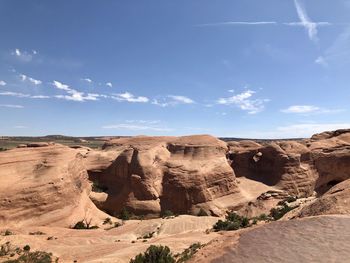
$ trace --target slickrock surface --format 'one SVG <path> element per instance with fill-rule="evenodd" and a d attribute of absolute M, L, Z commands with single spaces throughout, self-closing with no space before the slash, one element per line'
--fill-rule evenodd
<path fill-rule="evenodd" d="M 60 145 L 43 145 L 39 146 L 15 149 L 0 153 L 0 224 L 11 226 L 36 225 L 69 226 L 86 217 L 95 221 L 106 217 L 105 213 L 97 209 L 88 196 L 91 189 L 84 163 L 83 157 L 84 151 L 82 153 L 68 147 Z"/>
<path fill-rule="evenodd" d="M 178 217 L 167 219 L 135 220 L 125 221 L 125 224 L 117 228 L 113 228 L 109 230 L 100 229 L 90 230 L 76 230 L 64 228 L 52 227 L 38 227 L 10 228 L 14 235 L 4 236 L 0 236 L 1 244 L 9 241 L 17 246 L 22 247 L 29 244 L 32 251 L 45 251 L 53 253 L 54 256 L 59 258 L 59 262 L 65 263 L 74 261 L 81 262 L 126 263 L 137 254 L 144 251 L 151 245 L 165 245 L 171 248 L 171 252 L 180 253 L 192 244 L 197 242 L 206 243 L 218 236 L 216 233 L 206 234 L 205 231 L 210 228 L 218 219 L 214 217 L 199 217 L 182 215 Z M 28 233 L 34 233 L 39 231 L 43 233 L 39 235 L 31 235 Z M 152 237 L 142 238 L 151 233 Z M 0 227 L 0 232 L 7 228 Z M 105 229 L 110 225 L 104 225 Z"/>
<path fill-rule="evenodd" d="M 199 252 L 188 262 L 195 263 L 205 262 L 218 263 L 232 263 L 281 262 L 285 263 L 304 262 L 349 262 L 350 238 L 350 216 L 322 216 L 320 217 L 313 217 L 300 220 L 295 220 L 275 222 L 252 229 L 247 229 L 232 233 L 224 233 L 206 246 Z"/>

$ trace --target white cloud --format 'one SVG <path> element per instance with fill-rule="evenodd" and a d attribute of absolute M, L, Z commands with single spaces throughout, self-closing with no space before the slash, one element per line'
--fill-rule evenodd
<path fill-rule="evenodd" d="M 152 104 L 163 107 L 172 106 L 174 106 L 180 104 L 193 104 L 196 102 L 193 100 L 185 96 L 177 95 L 169 95 L 163 98 L 153 99 Z"/>
<path fill-rule="evenodd" d="M 0 107 L 11 108 L 24 108 L 24 106 L 20 105 L 6 104 L 0 104 Z"/>
<path fill-rule="evenodd" d="M 46 99 L 51 97 L 44 95 L 35 95 L 25 94 L 17 92 L 14 92 L 6 91 L 4 92 L 0 92 L 0 96 L 8 96 L 21 98 L 25 98 L 42 99 Z"/>
<path fill-rule="evenodd" d="M 320 110 L 320 108 L 315 106 L 309 105 L 294 105 L 282 110 L 282 112 L 287 113 L 308 113 L 315 112 Z"/>
<path fill-rule="evenodd" d="M 28 81 L 33 84 L 35 85 L 39 85 L 43 83 L 41 82 L 43 81 L 35 79 L 27 76 L 23 74 L 20 74 L 20 77 L 22 81 Z"/>
<path fill-rule="evenodd" d="M 19 129 L 24 129 L 28 127 L 21 125 L 17 125 L 12 128 Z"/>
<path fill-rule="evenodd" d="M 205 24 L 201 24 L 195 25 L 199 27 L 213 26 L 217 26 L 234 25 L 254 25 L 252 26 L 261 25 L 274 25 L 278 23 L 274 21 L 255 21 L 251 22 L 247 21 L 230 21 L 226 22 L 210 23 Z"/>
<path fill-rule="evenodd" d="M 128 92 L 124 92 L 126 93 L 116 94 L 112 94 L 114 95 L 110 97 L 118 101 L 120 101 L 135 102 L 146 103 L 150 100 L 146 97 L 142 96 L 135 96 L 132 94 Z"/>
<path fill-rule="evenodd" d="M 104 129 L 112 129 L 123 130 L 142 131 L 147 131 L 145 130 L 154 131 L 172 131 L 172 129 L 162 127 L 152 126 L 142 125 L 125 123 L 121 123 L 121 124 L 108 125 L 101 127 Z"/>
<path fill-rule="evenodd" d="M 114 87 L 113 86 L 111 82 L 107 82 L 106 85 L 106 86 L 110 87 Z"/>
<path fill-rule="evenodd" d="M 300 0 L 294 0 L 295 7 L 299 18 L 300 22 L 283 23 L 286 25 L 291 26 L 300 26 L 304 27 L 307 32 L 310 39 L 310 40 L 315 41 L 319 40 L 318 39 L 317 34 L 318 33 L 317 28 L 319 26 L 328 26 L 332 24 L 328 22 L 312 22 L 307 13 L 305 8 L 304 7 L 299 1 Z"/>
<path fill-rule="evenodd" d="M 193 104 L 194 102 L 193 100 L 189 98 L 184 96 L 174 95 L 169 95 L 168 97 L 172 99 L 176 102 L 186 104 Z"/>
<path fill-rule="evenodd" d="M 125 122 L 129 123 L 133 123 L 146 124 L 159 124 L 160 122 L 160 120 L 126 120 Z"/>
<path fill-rule="evenodd" d="M 92 80 L 89 78 L 85 78 L 81 79 L 89 83 L 92 83 Z"/>
<path fill-rule="evenodd" d="M 67 91 L 71 90 L 68 85 L 62 83 L 58 81 L 54 80 L 52 84 L 58 89 L 64 90 Z"/>
<path fill-rule="evenodd" d="M 85 95 L 83 92 L 79 92 L 75 90 L 72 89 L 66 92 L 70 95 L 58 95 L 54 96 L 55 98 L 67 100 L 72 101 L 84 102 L 85 101 L 94 101 L 98 100 L 99 95 L 97 94 L 91 94 L 89 93 Z"/>
<path fill-rule="evenodd" d="M 250 114 L 255 114 L 260 112 L 265 109 L 264 108 L 264 104 L 270 100 L 264 99 L 254 99 L 250 98 L 257 92 L 251 90 L 247 90 L 239 94 L 229 97 L 223 98 L 219 98 L 217 101 L 218 104 L 227 105 L 233 105 L 238 107 L 242 110 L 246 111 Z"/>
<path fill-rule="evenodd" d="M 5 86 L 7 83 L 5 81 L 1 80 L 0 81 L 0 86 Z"/>
<path fill-rule="evenodd" d="M 37 54 L 37 51 L 34 50 L 30 52 L 19 50 L 21 49 L 16 48 L 11 54 L 17 58 L 19 60 L 23 62 L 28 62 L 32 61 L 33 57 Z"/>
<path fill-rule="evenodd" d="M 282 110 L 281 111 L 285 113 L 304 114 L 312 114 L 331 113 L 335 113 L 342 112 L 345 110 L 341 109 L 331 109 L 321 108 L 316 106 L 310 105 L 294 105 Z"/>

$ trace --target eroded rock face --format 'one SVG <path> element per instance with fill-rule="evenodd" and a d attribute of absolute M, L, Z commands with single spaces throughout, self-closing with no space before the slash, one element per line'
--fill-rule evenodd
<path fill-rule="evenodd" d="M 313 192 L 315 176 L 307 158 L 308 151 L 305 145 L 295 142 L 274 142 L 264 146 L 258 145 L 254 147 L 246 147 L 231 149 L 230 159 L 232 160 L 232 165 L 237 177 L 244 177 L 259 181 L 271 186 L 277 186 L 291 194 L 303 196 L 304 195 L 309 195 Z"/>
<path fill-rule="evenodd" d="M 286 191 L 290 194 L 302 197 L 310 196 L 315 190 L 318 194 L 322 194 L 334 185 L 345 180 L 350 178 L 350 130 L 338 130 L 340 131 L 327 132 L 313 136 L 310 140 L 296 142 L 290 141 L 273 142 L 263 146 L 256 144 L 244 142 L 229 145 L 230 149 L 229 157 L 232 161 L 232 166 L 237 177 L 246 177 Z"/>
<path fill-rule="evenodd" d="M 299 217 L 304 217 L 321 215 L 340 214 L 350 214 L 350 178 L 336 185 L 330 189 L 323 195 L 315 200 L 311 203 L 302 208 L 298 214 Z"/>
<path fill-rule="evenodd" d="M 98 173 L 92 171 L 91 178 L 107 188 L 108 197 L 104 202 L 99 204 L 101 208 L 112 214 L 117 213 L 124 207 L 137 214 L 155 213 L 156 214 L 166 210 L 170 210 L 175 213 L 188 213 L 194 205 L 211 201 L 219 197 L 230 194 L 237 190 L 235 182 L 235 176 L 226 159 L 227 148 L 225 143 L 211 136 L 205 135 L 201 136 L 175 137 L 138 137 L 113 140 L 104 145 L 104 151 L 118 152 L 118 155 L 110 166 L 102 172 Z"/>
<path fill-rule="evenodd" d="M 83 158 L 84 152 L 79 152 L 68 147 L 60 145 L 49 145 L 31 148 L 20 148 L 0 153 L 0 222 L 9 225 L 41 225 L 70 226 L 85 217 L 94 221 L 96 218 L 106 216 L 103 212 L 99 211 L 91 201 L 88 196 L 91 188 L 85 167 Z"/>

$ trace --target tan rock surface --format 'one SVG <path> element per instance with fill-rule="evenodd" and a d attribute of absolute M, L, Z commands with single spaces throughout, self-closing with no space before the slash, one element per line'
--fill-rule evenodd
<path fill-rule="evenodd" d="M 24 148 L 18 148 L 0 153 L 0 176 L 1 180 L 0 189 L 0 220 L 1 224 L 20 226 L 23 225 L 42 225 L 69 226 L 84 218 L 84 216 L 91 218 L 95 220 L 106 216 L 106 214 L 98 210 L 88 197 L 91 188 L 84 165 L 83 156 L 84 152 L 80 152 L 61 145 L 48 145 L 44 147 Z"/>
<path fill-rule="evenodd" d="M 276 262 L 292 263 L 297 262 L 347 262 L 349 258 L 350 242 L 350 216 L 323 216 L 321 217 L 313 217 L 300 220 L 281 221 L 275 222 L 251 229 L 246 229 L 232 233 L 222 233 L 223 236 L 216 239 L 199 251 L 190 262 L 195 263 L 205 262 L 220 263 L 233 262 L 237 263 Z"/>
<path fill-rule="evenodd" d="M 173 137 L 147 137 L 143 136 L 113 140 L 104 145 L 104 152 L 115 152 L 117 156 L 110 166 L 98 173 L 92 173 L 90 178 L 107 188 L 106 192 L 108 196 L 106 200 L 100 207 L 112 214 L 117 213 L 124 207 L 135 213 L 140 214 L 152 213 L 157 214 L 162 211 L 169 210 L 175 213 L 189 213 L 196 205 L 212 201 L 216 199 L 239 191 L 235 182 L 235 176 L 226 159 L 227 147 L 225 143 L 211 136 L 205 135 L 197 136 Z"/>

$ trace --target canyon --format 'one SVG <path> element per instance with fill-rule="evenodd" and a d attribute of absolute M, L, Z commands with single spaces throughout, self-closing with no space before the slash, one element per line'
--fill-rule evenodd
<path fill-rule="evenodd" d="M 53 142 L 28 143 L 0 153 L 0 233 L 8 231 L 13 234 L 0 234 L 0 245 L 8 242 L 20 247 L 29 244 L 32 250 L 50 251 L 61 262 L 126 262 L 152 244 L 166 245 L 175 253 L 180 253 L 198 240 L 204 245 L 188 262 L 295 262 L 297 254 L 299 261 L 307 262 L 311 260 L 318 262 L 347 261 L 350 237 L 347 233 L 350 217 L 350 131 L 345 129 L 317 134 L 308 139 L 262 141 L 246 140 L 224 141 L 209 135 L 198 135 L 178 137 L 155 137 L 141 136 L 121 138 L 107 138 L 100 149 L 94 149 L 81 145 L 68 146 Z M 253 226 L 235 231 L 212 231 L 213 225 L 230 211 L 251 219 L 269 213 L 273 208 L 290 199 L 292 208 L 278 221 L 260 222 Z M 81 220 L 98 229 L 77 230 L 73 228 Z M 123 213 L 131 216 L 129 221 L 122 218 Z M 29 233 L 44 233 L 38 236 Z M 0 257 L 0 262 L 9 259 Z"/>

